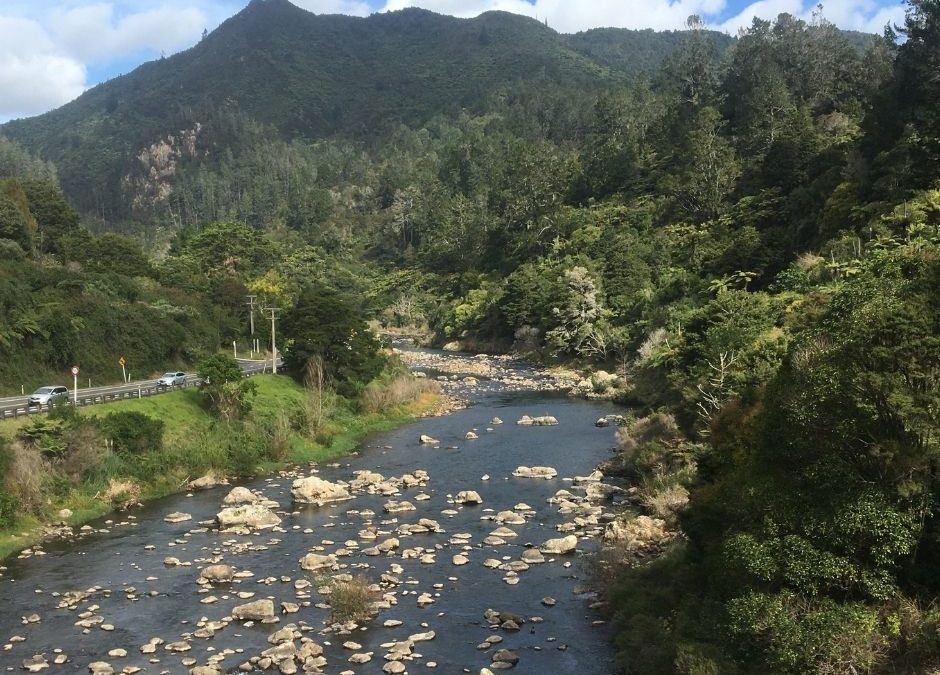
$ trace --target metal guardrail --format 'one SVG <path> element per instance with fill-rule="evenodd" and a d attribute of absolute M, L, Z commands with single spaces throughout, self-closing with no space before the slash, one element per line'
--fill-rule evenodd
<path fill-rule="evenodd" d="M 203 381 L 196 375 L 187 374 L 187 379 L 184 385 L 164 386 L 159 385 L 157 380 L 150 380 L 79 390 L 76 404 L 81 407 L 156 395 L 200 385 Z M 28 396 L 0 398 L 0 419 L 11 419 L 49 412 L 49 405 L 31 407 L 27 405 Z M 271 361 L 255 362 L 240 359 L 239 362 L 242 367 L 244 376 L 249 376 L 271 372 Z M 73 404 L 73 395 L 70 390 L 68 401 L 69 406 Z"/>

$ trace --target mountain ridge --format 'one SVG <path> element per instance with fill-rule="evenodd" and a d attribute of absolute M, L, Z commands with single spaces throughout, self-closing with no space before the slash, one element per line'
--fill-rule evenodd
<path fill-rule="evenodd" d="M 0 130 L 35 155 L 56 164 L 64 191 L 81 210 L 110 220 L 131 216 L 128 176 L 143 170 L 138 159 L 156 144 L 193 127 L 207 112 L 230 108 L 264 126 L 284 140 L 338 138 L 359 142 L 376 138 L 400 124 L 417 127 L 440 115 L 452 117 L 464 110 L 479 113 L 491 95 L 524 87 L 576 97 L 587 96 L 617 81 L 651 75 L 682 38 L 683 32 L 624 31 L 613 28 L 566 36 L 529 17 L 494 10 L 472 18 L 457 18 L 415 8 L 360 17 L 313 14 L 285 0 L 254 0 L 190 49 L 140 66 L 133 71 L 93 87 L 68 104 L 40 116 L 7 122 Z M 731 37 L 712 32 L 705 34 L 721 48 L 731 45 Z"/>

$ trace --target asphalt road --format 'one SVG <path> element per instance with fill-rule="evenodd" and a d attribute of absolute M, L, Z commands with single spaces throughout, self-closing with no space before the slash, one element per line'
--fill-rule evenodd
<path fill-rule="evenodd" d="M 117 400 L 161 394 L 186 387 L 198 386 L 202 380 L 194 373 L 187 373 L 186 385 L 167 387 L 158 386 L 156 379 L 133 381 L 128 383 L 89 388 L 78 388 L 78 402 L 80 406 L 100 404 Z M 28 395 L 0 398 L 0 419 L 48 411 L 48 406 L 28 408 L 27 403 Z M 246 375 L 252 375 L 271 371 L 271 361 L 253 361 L 238 359 L 239 364 Z M 73 400 L 72 390 L 69 389 L 69 403 Z"/>

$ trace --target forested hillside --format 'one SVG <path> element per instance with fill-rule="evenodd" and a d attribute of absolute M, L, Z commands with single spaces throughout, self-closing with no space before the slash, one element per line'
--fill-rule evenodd
<path fill-rule="evenodd" d="M 230 128 L 218 124 L 217 111 L 233 112 L 263 126 L 267 140 L 338 138 L 357 141 L 380 138 L 401 123 L 419 127 L 438 114 L 452 116 L 463 109 L 482 113 L 491 99 L 512 96 L 517 89 L 559 97 L 576 97 L 613 80 L 651 74 L 679 41 L 679 34 L 619 31 L 614 36 L 589 33 L 568 38 L 535 21 L 509 13 L 490 12 L 473 19 L 455 19 L 415 8 L 363 18 L 313 15 L 283 0 L 255 0 L 190 50 L 153 62 L 89 90 L 77 100 L 43 116 L 4 124 L 2 131 L 32 152 L 57 164 L 65 193 L 80 210 L 93 213 L 113 227 L 131 215 L 153 221 L 147 190 L 138 189 L 154 172 L 166 180 L 174 167 L 160 163 L 166 153 L 213 166 L 215 154 L 239 144 L 228 137 L 216 143 Z M 724 48 L 729 38 L 716 33 L 710 37 Z"/>
<path fill-rule="evenodd" d="M 604 30 L 565 38 L 534 22 L 497 13 L 462 22 L 411 10 L 362 20 L 314 17 L 274 0 L 254 3 L 194 49 L 92 91 L 58 112 L 5 126 L 33 155 L 4 142 L 0 160 L 20 167 L 3 182 L 2 229 L 7 283 L 34 286 L 3 294 L 5 327 L 4 364 L 26 357 L 44 365 L 63 350 L 44 346 L 64 333 L 85 340 L 99 323 L 63 318 L 66 307 L 103 298 L 128 312 L 189 313 L 192 327 L 166 341 L 185 348 L 246 338 L 245 296 L 250 292 L 285 310 L 292 367 L 329 349 L 324 333 L 362 337 L 362 314 L 401 328 L 428 329 L 435 339 L 615 372 L 618 398 L 637 410 L 620 435 L 621 453 L 609 468 L 632 480 L 643 507 L 675 532 L 653 561 L 613 542 L 607 593 L 627 671 L 647 675 L 854 673 L 929 675 L 940 668 L 938 469 L 940 397 L 940 1 L 910 0 L 905 25 L 878 38 L 842 33 L 823 18 L 757 20 L 730 45 L 691 19 L 689 31 L 654 38 L 676 46 L 659 60 L 646 49 L 622 47 L 641 36 Z M 222 67 L 244 75 L 239 101 L 179 99 L 180 81 L 211 86 L 203 60 L 239 36 L 246 62 Z M 309 56 L 272 48 L 294 27 L 238 33 L 260 16 L 330 32 L 331 75 L 345 83 L 340 98 Z M 57 176 L 85 213 L 85 224 L 132 233 L 137 239 L 89 235 L 54 187 Z M 452 25 L 453 57 L 409 38 Z M 372 369 L 351 359 L 333 364 L 334 373 Z M 355 325 L 326 319 L 355 314 Z M 370 48 L 374 35 L 393 36 Z"/>

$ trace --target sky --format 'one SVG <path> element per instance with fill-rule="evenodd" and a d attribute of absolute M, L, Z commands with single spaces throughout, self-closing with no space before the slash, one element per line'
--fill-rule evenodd
<path fill-rule="evenodd" d="M 248 0 L 0 0 L 0 121 L 40 114 L 70 101 L 93 85 L 130 71 L 142 63 L 189 48 L 199 40 L 204 29 L 210 31 L 246 5 Z M 538 18 L 560 32 L 569 33 L 605 26 L 629 28 L 680 29 L 689 15 L 699 14 L 709 27 L 734 34 L 755 16 L 771 19 L 784 12 L 808 19 L 819 0 L 291 0 L 294 4 L 317 13 L 340 13 L 361 16 L 415 6 L 454 16 L 471 17 L 488 10 L 503 10 Z M 824 0 L 823 16 L 842 28 L 880 33 L 887 22 L 903 23 L 904 5 L 898 0 Z"/>

